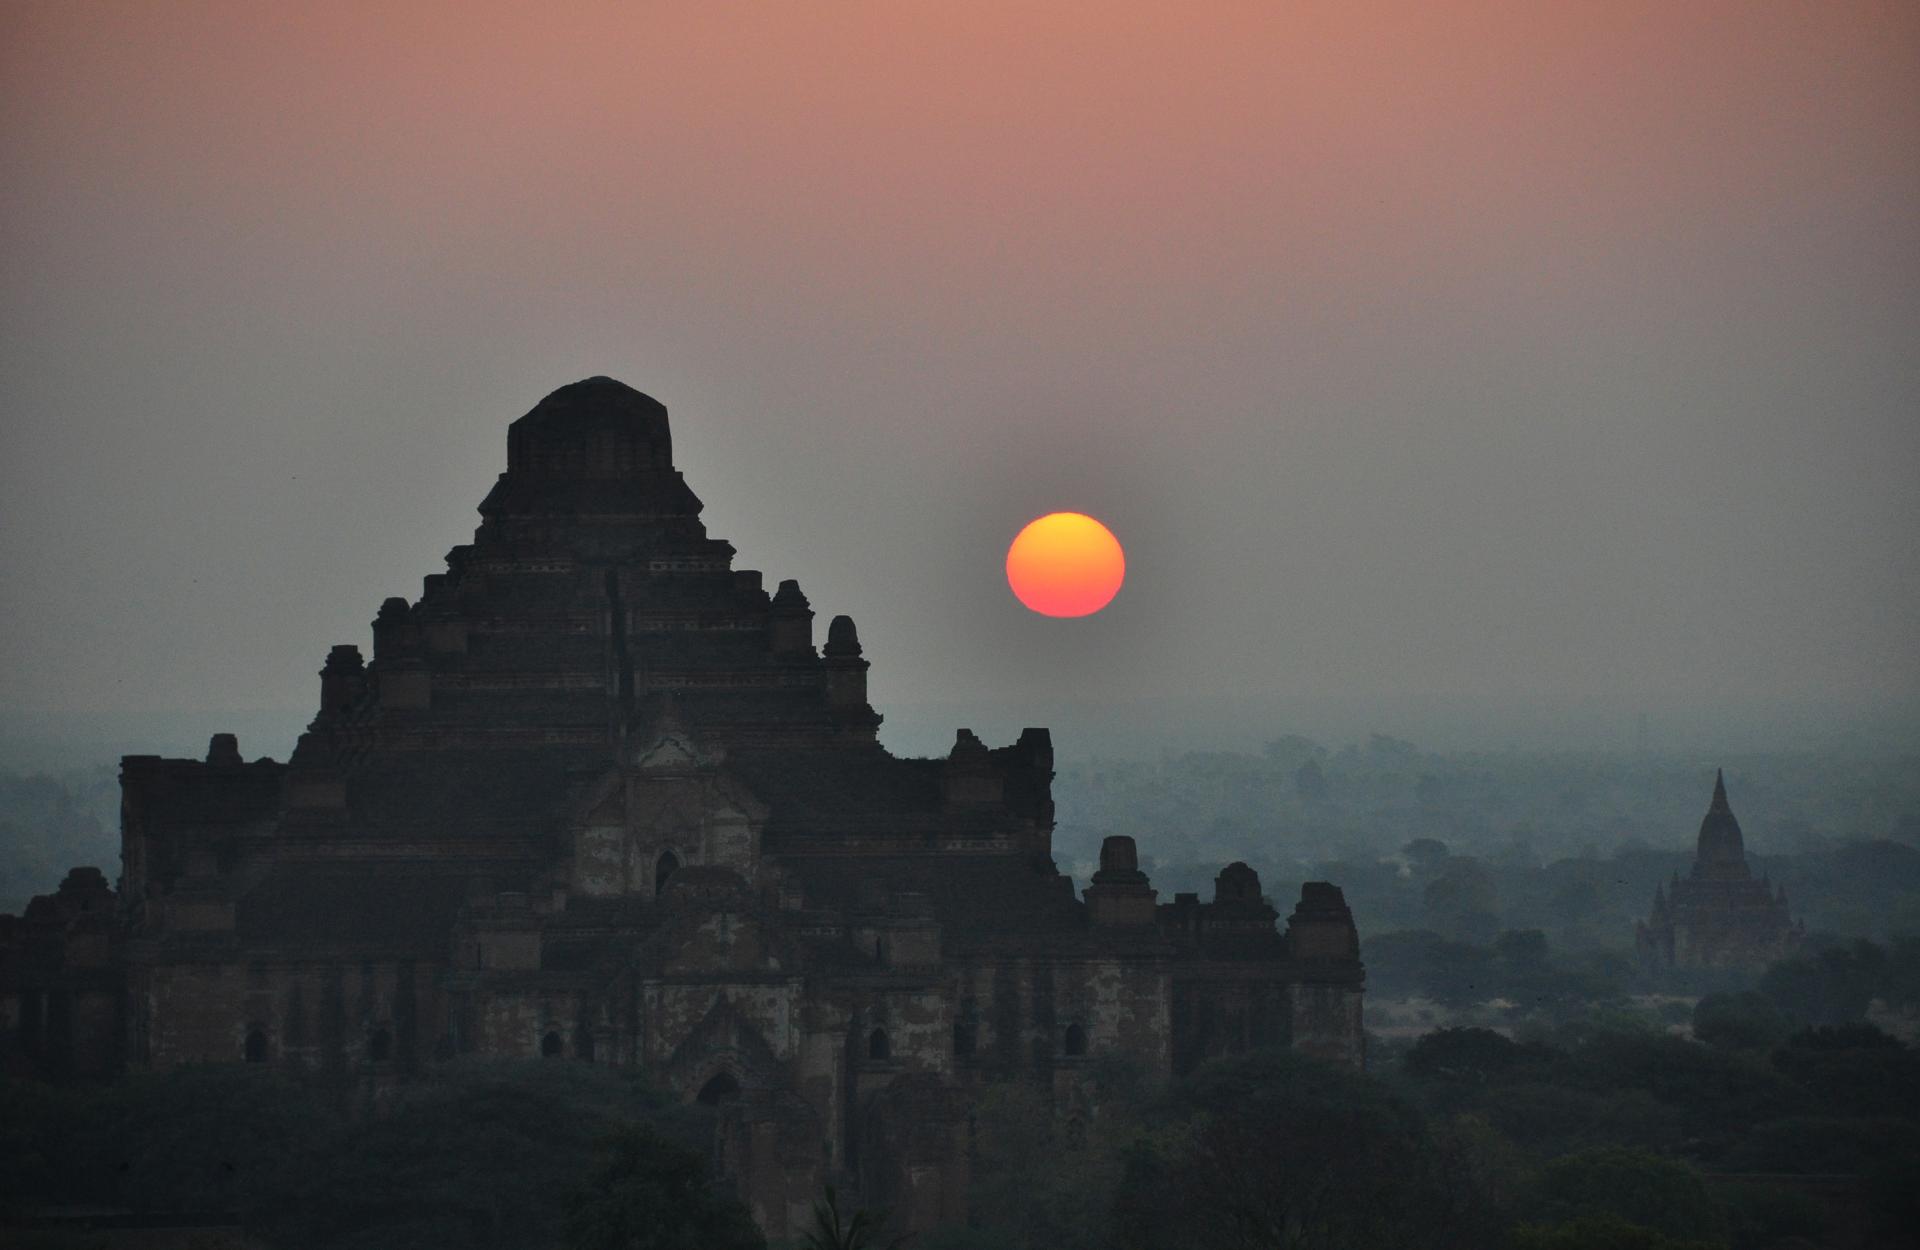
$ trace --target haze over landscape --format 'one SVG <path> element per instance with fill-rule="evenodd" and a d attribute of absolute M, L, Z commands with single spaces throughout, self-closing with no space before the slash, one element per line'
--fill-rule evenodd
<path fill-rule="evenodd" d="M 711 7 L 323 6 L 294 14 L 248 5 L 6 5 L 0 20 L 0 228 L 7 265 L 1 314 L 0 703 L 40 728 L 121 740 L 145 716 L 203 742 L 209 715 L 267 710 L 297 729 L 328 645 L 363 640 L 381 598 L 416 594 L 500 468 L 501 427 L 558 384 L 604 372 L 648 391 L 673 411 L 676 458 L 745 566 L 799 579 L 819 610 L 860 620 L 891 744 L 944 750 L 956 716 L 1000 735 L 1029 723 L 1099 734 L 1134 719 L 1178 741 L 1379 730 L 1482 744 L 1631 744 L 1640 713 L 1662 743 L 1788 743 L 1844 727 L 1910 728 L 1920 685 L 1920 495 L 1919 221 L 1920 21 L 1910 5 L 1011 6 L 772 8 L 745 24 Z M 1058 508 L 1101 516 L 1128 547 L 1128 586 L 1106 613 L 1064 626 L 1018 607 L 999 562 L 1021 524 Z"/>

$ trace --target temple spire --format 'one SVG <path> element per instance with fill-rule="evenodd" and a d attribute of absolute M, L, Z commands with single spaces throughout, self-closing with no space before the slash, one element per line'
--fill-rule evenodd
<path fill-rule="evenodd" d="M 1710 813 L 1726 813 L 1731 811 L 1725 788 L 1723 770 L 1716 769 L 1716 782 L 1709 808 Z"/>

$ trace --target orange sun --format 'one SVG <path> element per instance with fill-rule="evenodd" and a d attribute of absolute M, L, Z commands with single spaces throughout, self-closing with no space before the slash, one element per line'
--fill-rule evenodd
<path fill-rule="evenodd" d="M 1102 610 L 1121 588 L 1125 573 L 1125 557 L 1120 543 L 1100 521 L 1080 513 L 1058 512 L 1037 518 L 1022 529 L 1011 544 L 1006 559 L 1006 574 L 1013 593 L 1028 609 L 1051 617 L 1080 617 Z"/>

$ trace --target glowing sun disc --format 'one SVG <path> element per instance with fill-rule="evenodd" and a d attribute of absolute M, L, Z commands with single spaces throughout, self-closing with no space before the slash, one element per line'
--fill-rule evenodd
<path fill-rule="evenodd" d="M 1006 556 L 1006 574 L 1010 588 L 1023 605 L 1035 612 L 1052 617 L 1068 618 L 1090 615 L 1106 607 L 1120 589 L 1126 572 L 1123 548 L 1113 534 L 1098 520 L 1076 512 L 1056 512 L 1041 517 L 1027 524 L 1014 539 Z"/>

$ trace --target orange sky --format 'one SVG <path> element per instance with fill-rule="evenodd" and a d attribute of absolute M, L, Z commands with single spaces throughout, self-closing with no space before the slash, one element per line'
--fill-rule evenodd
<path fill-rule="evenodd" d="M 610 372 L 669 404 L 683 466 L 747 566 L 800 577 L 819 609 L 858 616 L 881 700 L 1214 692 L 1379 700 L 1411 692 L 1564 705 L 1920 696 L 1914 641 L 1920 231 L 1920 18 L 1911 4 L 1478 4 L 316 5 L 0 4 L 0 398 L 5 410 L 0 563 L 14 625 L 0 649 L 0 697 L 26 707 L 300 705 L 328 643 L 359 640 L 381 596 L 418 590 L 501 464 L 504 424 L 562 381 Z M 1068 653 L 981 609 L 1014 529 L 1050 509 L 1088 510 L 1128 536 L 1128 605 Z"/>

